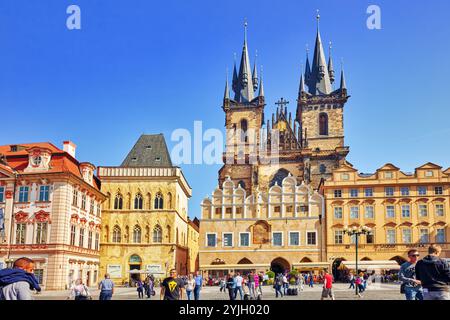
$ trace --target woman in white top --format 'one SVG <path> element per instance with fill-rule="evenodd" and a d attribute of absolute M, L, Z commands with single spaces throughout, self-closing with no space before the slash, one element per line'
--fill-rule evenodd
<path fill-rule="evenodd" d="M 189 274 L 189 277 L 186 283 L 186 292 L 188 300 L 191 300 L 191 294 L 195 287 L 195 281 L 192 274 Z"/>
<path fill-rule="evenodd" d="M 86 300 L 91 299 L 91 297 L 88 288 L 83 283 L 81 279 L 77 279 L 72 287 L 71 286 L 70 293 L 68 299 L 73 298 L 76 300 Z"/>

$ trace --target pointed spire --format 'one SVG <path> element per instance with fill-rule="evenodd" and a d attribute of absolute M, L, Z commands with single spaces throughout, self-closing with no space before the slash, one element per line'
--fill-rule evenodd
<path fill-rule="evenodd" d="M 335 72 L 332 57 L 332 43 L 330 40 L 329 45 L 329 52 L 328 69 L 329 73 L 330 81 L 332 84 L 335 82 Z"/>
<path fill-rule="evenodd" d="M 264 97 L 265 96 L 263 80 L 263 68 L 261 65 L 261 72 L 260 70 L 261 78 L 261 79 L 259 87 L 259 92 L 258 96 L 260 97 Z"/>
<path fill-rule="evenodd" d="M 309 58 L 309 47 L 310 46 L 306 45 L 306 59 L 305 74 L 304 76 L 306 81 L 308 84 L 309 86 L 309 83 L 311 75 L 311 68 Z"/>
<path fill-rule="evenodd" d="M 301 96 L 304 91 L 305 93 L 305 84 L 303 74 L 301 74 L 300 85 L 299 92 L 299 96 Z M 301 66 L 301 69 L 303 69 L 303 66 Z"/>
<path fill-rule="evenodd" d="M 257 52 L 256 50 L 255 57 L 254 65 L 252 73 L 253 88 L 255 92 L 258 88 L 258 81 L 257 64 Z"/>
<path fill-rule="evenodd" d="M 229 101 L 230 97 L 229 91 L 228 78 L 228 69 L 227 67 L 226 78 L 226 82 L 225 86 L 224 99 L 228 99 Z"/>
<path fill-rule="evenodd" d="M 239 71 L 237 78 L 237 89 L 235 92 L 235 100 L 242 103 L 251 102 L 254 98 L 253 83 L 251 75 L 251 70 L 248 51 L 247 42 L 247 23 L 245 20 L 244 27 L 244 42 L 241 59 Z"/>
<path fill-rule="evenodd" d="M 341 91 L 346 90 L 347 90 L 346 82 L 345 78 L 344 65 L 342 60 L 341 62 L 341 78 L 340 89 Z"/>
<path fill-rule="evenodd" d="M 309 82 L 308 88 L 310 93 L 314 95 L 326 95 L 332 93 L 332 88 L 329 76 L 328 68 L 325 60 L 325 56 L 320 33 L 319 27 L 320 16 L 318 12 L 317 19 L 317 33 L 315 46 L 313 63 L 311 73 L 311 78 Z"/>
<path fill-rule="evenodd" d="M 234 53 L 234 66 L 233 70 L 232 87 L 233 91 L 236 93 L 238 88 L 237 83 L 238 85 L 238 80 L 236 64 L 236 53 Z"/>

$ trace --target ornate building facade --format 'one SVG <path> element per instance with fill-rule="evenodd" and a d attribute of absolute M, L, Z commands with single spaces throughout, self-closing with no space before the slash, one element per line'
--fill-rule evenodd
<path fill-rule="evenodd" d="M 327 63 L 318 27 L 312 64 L 307 60 L 305 72 L 301 75 L 295 119 L 287 107 L 288 102 L 282 99 L 277 102 L 277 109 L 269 120 L 265 120 L 265 93 L 262 75 L 258 76 L 256 62 L 252 70 L 248 53 L 247 30 L 245 25 L 245 35 L 239 69 L 234 65 L 231 89 L 235 96 L 230 95 L 230 88 L 226 80 L 222 110 L 225 114 L 225 125 L 227 133 L 226 148 L 223 157 L 224 165 L 219 172 L 219 185 L 210 197 L 202 201 L 202 218 L 200 226 L 200 269 L 209 272 L 217 270 L 223 273 L 232 270 L 287 270 L 300 264 L 315 263 L 318 268 L 325 258 L 324 229 L 324 210 L 323 197 L 316 191 L 322 180 L 330 177 L 332 172 L 344 161 L 350 149 L 344 145 L 343 111 L 348 98 L 344 73 L 342 70 L 340 87 L 334 90 L 335 73 L 331 53 Z"/>
<path fill-rule="evenodd" d="M 189 259 L 196 259 L 190 256 L 189 245 L 195 246 L 195 229 L 189 227 L 188 208 L 188 200 L 191 196 L 191 189 L 180 168 L 172 166 L 170 158 L 163 135 L 142 135 L 129 153 L 120 167 L 99 167 L 99 176 L 102 182 L 102 191 L 108 196 L 103 206 L 104 217 L 101 241 L 101 273 L 109 273 L 113 281 L 119 284 L 136 280 L 149 273 L 158 278 L 165 276 L 170 268 L 176 268 L 180 274 L 185 274 L 189 271 L 192 264 Z M 198 250 L 194 249 L 192 255 Z"/>
<path fill-rule="evenodd" d="M 343 233 L 344 226 L 356 227 L 365 225 L 373 229 L 372 234 L 361 238 L 359 248 L 359 259 L 364 260 L 367 268 L 372 264 L 380 265 L 379 261 L 387 261 L 391 260 L 401 263 L 407 260 L 407 251 L 412 248 L 418 249 L 422 256 L 426 255 L 428 244 L 437 243 L 443 247 L 442 257 L 450 257 L 449 231 L 450 215 L 450 169 L 444 170 L 440 166 L 429 163 L 415 169 L 415 173 L 405 173 L 390 163 L 378 169 L 375 174 L 360 174 L 350 163 L 345 163 L 333 172 L 332 178 L 326 181 L 321 188 L 325 197 L 327 214 L 326 218 L 327 230 L 326 234 L 327 256 L 328 261 L 333 261 L 335 274 L 340 264 L 355 260 L 355 249 L 354 238 L 350 238 Z"/>
<path fill-rule="evenodd" d="M 47 290 L 63 290 L 68 288 L 74 280 L 80 278 L 88 285 L 96 285 L 99 277 L 99 247 L 101 223 L 101 204 L 106 197 L 100 192 L 100 182 L 94 174 L 95 166 L 86 162 L 79 163 L 75 156 L 76 146 L 67 140 L 62 150 L 50 143 L 41 143 L 0 146 L 0 257 L 3 267 L 10 266 L 15 259 L 25 256 L 33 259 L 36 263 L 34 271 L 41 285 Z"/>

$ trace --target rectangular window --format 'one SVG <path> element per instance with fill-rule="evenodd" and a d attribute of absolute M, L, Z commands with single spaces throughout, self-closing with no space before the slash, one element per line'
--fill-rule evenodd
<path fill-rule="evenodd" d="M 81 208 L 82 210 L 86 210 L 86 196 L 87 195 L 83 194 L 81 200 Z"/>
<path fill-rule="evenodd" d="M 73 192 L 72 205 L 74 206 L 78 206 L 78 189 L 77 191 L 74 187 Z"/>
<path fill-rule="evenodd" d="M 385 172 L 384 176 L 386 180 L 387 179 L 392 179 L 393 177 L 393 173 L 391 172 Z"/>
<path fill-rule="evenodd" d="M 402 239 L 403 243 L 404 243 L 408 244 L 412 242 L 412 238 L 411 229 L 403 229 L 402 232 Z"/>
<path fill-rule="evenodd" d="M 275 214 L 276 213 L 280 213 L 281 209 L 281 207 L 279 206 L 275 206 L 274 209 Z"/>
<path fill-rule="evenodd" d="M 26 238 L 26 223 L 18 223 L 16 226 L 16 244 L 25 244 Z"/>
<path fill-rule="evenodd" d="M 337 219 L 342 219 L 343 217 L 343 208 L 341 207 L 335 207 L 334 210 L 334 218 Z"/>
<path fill-rule="evenodd" d="M 19 188 L 19 202 L 28 202 L 29 196 L 29 187 L 27 186 L 22 186 L 20 187 Z"/>
<path fill-rule="evenodd" d="M 95 237 L 95 250 L 98 251 L 99 249 L 99 236 L 100 236 L 98 232 L 96 232 Z"/>
<path fill-rule="evenodd" d="M 441 217 L 444 216 L 444 205 L 442 204 L 436 204 L 435 207 L 436 215 Z"/>
<path fill-rule="evenodd" d="M 298 232 L 290 232 L 289 235 L 289 245 L 292 246 L 299 246 L 300 244 L 300 233 Z"/>
<path fill-rule="evenodd" d="M 316 237 L 316 232 L 307 232 L 307 245 L 315 245 L 317 244 Z"/>
<path fill-rule="evenodd" d="M 404 196 L 409 196 L 410 194 L 409 187 L 402 187 L 401 190 L 401 195 Z"/>
<path fill-rule="evenodd" d="M 342 190 L 334 190 L 334 197 L 337 198 L 342 198 Z"/>
<path fill-rule="evenodd" d="M 44 202 L 48 202 L 49 200 L 49 188 L 51 188 L 47 185 L 42 185 L 41 187 L 40 185 L 39 197 L 39 201 Z"/>
<path fill-rule="evenodd" d="M 44 270 L 42 269 L 34 269 L 33 272 L 36 279 L 38 283 L 38 284 L 42 285 L 43 283 L 43 278 Z"/>
<path fill-rule="evenodd" d="M 428 208 L 426 204 L 421 204 L 418 206 L 419 212 L 419 217 L 424 217 L 428 216 Z"/>
<path fill-rule="evenodd" d="M 226 207 L 225 212 L 227 214 L 232 214 L 232 208 L 230 207 Z"/>
<path fill-rule="evenodd" d="M 246 247 L 250 246 L 250 234 L 248 233 L 241 233 L 240 236 L 240 246 L 242 247 Z"/>
<path fill-rule="evenodd" d="M 90 231 L 88 233 L 88 249 L 92 249 L 92 247 L 93 233 L 94 232 Z"/>
<path fill-rule="evenodd" d="M 354 197 L 352 198 L 358 197 L 358 189 L 351 189 L 350 192 L 350 197 Z"/>
<path fill-rule="evenodd" d="M 356 235 L 351 235 L 350 238 L 350 243 L 352 244 L 356 244 Z"/>
<path fill-rule="evenodd" d="M 395 218 L 395 206 L 393 205 L 389 205 L 387 206 L 386 207 L 386 217 L 389 218 Z"/>
<path fill-rule="evenodd" d="M 436 242 L 439 243 L 444 243 L 446 242 L 445 229 L 441 228 L 442 229 L 437 229 L 436 232 Z"/>
<path fill-rule="evenodd" d="M 90 202 L 90 214 L 92 214 L 93 216 L 94 212 L 94 208 L 95 206 L 93 198 Z"/>
<path fill-rule="evenodd" d="M 435 190 L 435 195 L 443 195 L 443 187 L 441 186 L 436 187 L 434 188 Z"/>
<path fill-rule="evenodd" d="M 75 246 L 76 232 L 76 227 L 75 225 L 71 225 L 70 241 L 70 245 Z"/>
<path fill-rule="evenodd" d="M 373 197 L 373 188 L 366 188 L 365 191 L 365 196 L 368 197 Z"/>
<path fill-rule="evenodd" d="M 388 229 L 386 232 L 386 240 L 388 244 L 395 244 L 396 242 L 396 230 L 394 229 Z"/>
<path fill-rule="evenodd" d="M 402 205 L 402 218 L 410 218 L 411 214 L 410 209 L 410 205 Z"/>
<path fill-rule="evenodd" d="M 419 186 L 418 189 L 418 195 L 424 196 L 427 195 L 427 187 L 423 186 Z"/>
<path fill-rule="evenodd" d="M 207 234 L 207 247 L 216 247 L 216 234 Z"/>
<path fill-rule="evenodd" d="M 101 207 L 100 203 L 97 203 L 97 204 L 96 214 L 99 218 L 101 214 Z"/>
<path fill-rule="evenodd" d="M 385 190 L 385 195 L 388 196 L 394 196 L 394 188 L 392 187 L 386 187 Z"/>
<path fill-rule="evenodd" d="M 233 234 L 231 233 L 224 233 L 223 236 L 223 246 L 226 247 L 232 247 L 233 245 Z"/>
<path fill-rule="evenodd" d="M 39 244 L 43 244 L 47 243 L 47 232 L 48 224 L 45 222 L 41 222 L 43 223 L 37 223 L 36 226 L 36 243 Z"/>
<path fill-rule="evenodd" d="M 366 206 L 365 209 L 365 218 L 370 219 L 374 219 L 374 207 L 372 206 Z"/>
<path fill-rule="evenodd" d="M 84 245 L 84 240 L 85 230 L 84 228 L 80 228 L 79 239 L 79 247 L 83 247 Z"/>
<path fill-rule="evenodd" d="M 281 232 L 273 232 L 272 236 L 273 238 L 272 245 L 275 246 L 282 246 L 283 244 L 283 233 Z"/>
<path fill-rule="evenodd" d="M 349 180 L 350 177 L 349 174 L 345 173 L 341 175 L 342 180 L 346 181 Z"/>
<path fill-rule="evenodd" d="M 343 235 L 343 230 L 335 230 L 334 235 L 334 243 L 337 244 L 343 244 L 343 239 L 344 233 Z"/>
<path fill-rule="evenodd" d="M 373 244 L 374 242 L 374 235 L 372 231 L 371 233 L 367 234 L 366 237 L 366 243 L 369 244 Z"/>
<path fill-rule="evenodd" d="M 420 243 L 429 243 L 429 230 L 427 229 L 420 229 L 420 240 L 419 238 Z"/>
<path fill-rule="evenodd" d="M 5 188 L 1 186 L 0 187 L 0 203 L 3 203 L 5 200 L 4 201 L 5 197 L 4 199 Z"/>
<path fill-rule="evenodd" d="M 350 208 L 350 218 L 353 219 L 358 219 L 359 217 L 359 207 L 354 206 Z"/>

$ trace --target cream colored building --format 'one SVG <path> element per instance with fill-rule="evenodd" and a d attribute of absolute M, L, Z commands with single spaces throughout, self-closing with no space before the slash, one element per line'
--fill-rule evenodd
<path fill-rule="evenodd" d="M 206 274 L 214 276 L 222 276 L 234 271 L 267 271 L 271 269 L 276 272 L 288 271 L 294 268 L 306 270 L 310 270 L 325 265 L 321 262 L 325 257 L 325 247 L 323 242 L 324 222 L 324 198 L 310 186 L 298 182 L 295 177 L 290 175 L 284 179 L 281 186 L 277 184 L 270 188 L 269 192 L 259 192 L 249 196 L 241 186 L 236 186 L 229 177 L 224 182 L 221 188 L 217 188 L 213 193 L 211 198 L 204 199 L 202 203 L 202 215 L 200 227 L 200 269 Z"/>
<path fill-rule="evenodd" d="M 401 263 L 407 259 L 407 251 L 413 248 L 418 249 L 422 256 L 426 255 L 427 246 L 431 243 L 439 243 L 443 248 L 442 256 L 449 258 L 450 254 L 449 234 L 450 212 L 450 169 L 444 170 L 439 166 L 432 163 L 428 163 L 415 169 L 414 173 L 406 173 L 391 164 L 387 164 L 380 168 L 373 174 L 361 174 L 350 163 L 345 163 L 335 170 L 331 179 L 327 180 L 322 188 L 326 201 L 326 219 L 327 229 L 326 240 L 328 261 L 334 261 L 334 269 L 343 261 L 355 261 L 355 247 L 354 240 L 343 234 L 343 227 L 348 226 L 370 226 L 373 230 L 372 235 L 361 237 L 359 248 L 359 260 L 363 260 L 370 270 L 370 264 L 379 265 L 379 261 L 387 261 L 392 260 Z"/>
<path fill-rule="evenodd" d="M 189 246 L 190 242 L 188 238 L 189 227 L 188 212 L 188 200 L 191 196 L 191 189 L 180 168 L 172 166 L 163 135 L 142 135 L 120 167 L 100 167 L 98 171 L 102 184 L 102 190 L 107 196 L 103 209 L 104 218 L 102 231 L 100 259 L 101 263 L 100 269 L 102 274 L 109 273 L 113 281 L 119 284 L 145 277 L 146 274 L 152 274 L 158 278 L 164 277 L 171 268 L 176 268 L 179 274 L 186 274 L 189 270 Z"/>

